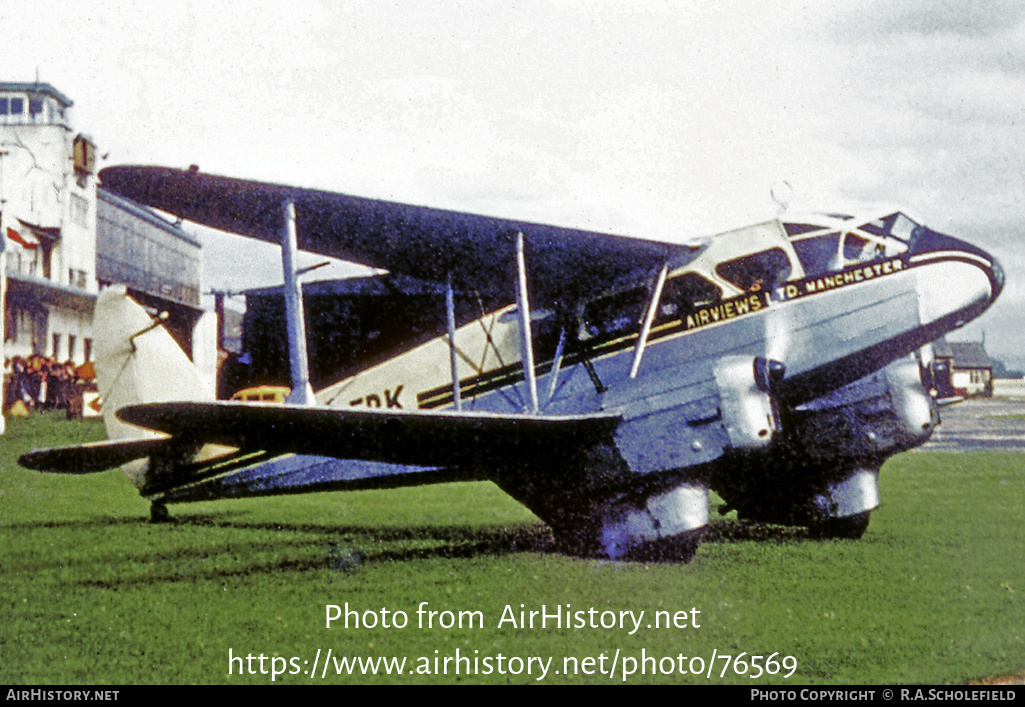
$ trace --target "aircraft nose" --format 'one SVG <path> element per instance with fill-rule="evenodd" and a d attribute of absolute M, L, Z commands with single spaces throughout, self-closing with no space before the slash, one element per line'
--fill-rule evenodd
<path fill-rule="evenodd" d="M 988 295 L 981 304 L 980 312 L 987 308 L 997 299 L 1005 284 L 1005 274 L 997 259 L 984 250 L 970 243 L 927 229 L 922 229 L 912 245 L 910 256 L 912 262 L 943 260 L 973 265 L 980 269 L 988 281 Z M 957 287 L 960 283 L 946 282 L 946 287 Z"/>
<path fill-rule="evenodd" d="M 1004 286 L 1005 282 L 1005 275 L 1003 270 L 998 261 L 994 258 L 992 259 L 991 274 L 991 279 L 993 283 L 993 293 L 990 299 L 994 300 L 998 297 Z"/>

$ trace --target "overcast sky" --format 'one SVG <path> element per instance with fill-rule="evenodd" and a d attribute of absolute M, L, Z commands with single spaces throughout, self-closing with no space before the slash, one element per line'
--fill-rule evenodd
<path fill-rule="evenodd" d="M 73 127 L 94 137 L 106 164 L 199 165 L 203 171 L 636 236 L 680 240 L 775 216 L 770 186 L 785 179 L 794 189 L 791 211 L 866 210 L 896 204 L 940 231 L 971 240 L 999 257 L 1009 277 L 1002 299 L 981 319 L 949 338 L 978 340 L 983 330 L 990 353 L 1025 367 L 1025 284 L 1025 3 L 1015 0 L 772 2 L 358 2 L 53 2 L 2 0 L 2 81 L 31 81 L 37 74 L 74 100 Z M 252 266 L 254 250 L 248 245 L 208 248 L 212 287 L 240 287 L 274 276 Z"/>

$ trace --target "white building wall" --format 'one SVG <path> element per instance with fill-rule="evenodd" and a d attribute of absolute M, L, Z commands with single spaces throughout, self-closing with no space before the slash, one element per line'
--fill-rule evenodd
<path fill-rule="evenodd" d="M 92 313 L 83 313 L 55 307 L 50 310 L 48 350 L 46 354 L 60 361 L 72 360 L 77 366 L 85 362 L 86 341 L 91 341 L 93 336 Z M 54 336 L 59 337 L 58 349 L 54 350 Z M 73 342 L 74 351 L 68 351 Z"/>
<path fill-rule="evenodd" d="M 953 371 L 951 377 L 954 388 L 967 389 L 971 384 L 971 380 L 969 372 L 965 371 Z"/>
<path fill-rule="evenodd" d="M 963 370 L 953 369 L 951 373 L 951 378 L 953 386 L 956 390 L 965 390 L 967 395 L 976 395 L 982 393 L 986 390 L 989 379 L 989 372 L 978 370 Z"/>
<path fill-rule="evenodd" d="M 45 289 L 48 282 L 56 286 L 43 305 L 47 311 L 45 335 L 33 336 L 32 315 L 13 307 L 10 316 L 19 325 L 6 335 L 13 337 L 4 343 L 3 357 L 24 356 L 38 352 L 64 360 L 69 359 L 68 342 L 75 341 L 72 359 L 78 364 L 85 361 L 85 341 L 93 338 L 90 312 L 83 311 L 82 295 L 98 292 L 95 270 L 96 177 L 74 169 L 74 135 L 67 121 L 67 105 L 55 97 L 52 87 L 9 84 L 0 84 L 0 197 L 3 201 L 3 232 L 6 249 L 6 272 L 32 280 Z M 14 228 L 30 246 L 26 247 L 7 237 L 7 228 Z M 51 238 L 36 239 L 30 226 L 50 230 Z M 66 294 L 78 301 L 71 306 L 61 306 Z M 41 101 L 41 110 L 30 111 L 32 101 Z M 54 335 L 58 335 L 58 351 L 53 351 Z"/>

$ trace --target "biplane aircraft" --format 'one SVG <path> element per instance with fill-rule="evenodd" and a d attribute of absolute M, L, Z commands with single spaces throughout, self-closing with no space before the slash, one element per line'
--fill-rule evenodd
<path fill-rule="evenodd" d="M 547 523 L 564 547 L 584 555 L 690 557 L 710 517 L 709 490 L 714 490 L 744 520 L 808 526 L 817 537 L 860 537 L 879 502 L 877 475 L 886 458 L 925 442 L 939 421 L 930 342 L 981 314 L 1000 294 L 1005 279 L 997 260 L 973 245 L 931 230 L 898 211 L 857 218 L 842 214 L 779 219 L 677 245 L 209 175 L 195 170 L 124 166 L 102 171 L 103 185 L 124 196 L 199 224 L 283 244 L 293 389 L 287 404 L 238 403 L 206 399 L 186 357 L 153 318 L 117 288 L 100 293 L 96 311 L 98 380 L 111 442 L 27 453 L 21 464 L 45 471 L 80 473 L 125 465 L 159 518 L 170 503 L 231 497 L 404 486 L 474 479 L 492 481 Z M 444 288 L 447 326 L 436 337 L 312 394 L 305 365 L 302 301 L 294 264 L 296 248 L 372 266 Z M 457 325 L 454 303 L 484 294 L 501 304 Z"/>

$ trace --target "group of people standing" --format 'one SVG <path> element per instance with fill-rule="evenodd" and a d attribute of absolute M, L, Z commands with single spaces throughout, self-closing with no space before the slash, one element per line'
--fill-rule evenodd
<path fill-rule="evenodd" d="M 34 354 L 26 358 L 16 356 L 5 361 L 3 411 L 7 412 L 20 402 L 27 411 L 46 411 L 63 410 L 69 418 L 81 416 L 83 393 L 93 382 L 89 365 L 78 367 L 71 361 L 59 362 L 50 357 Z"/>

